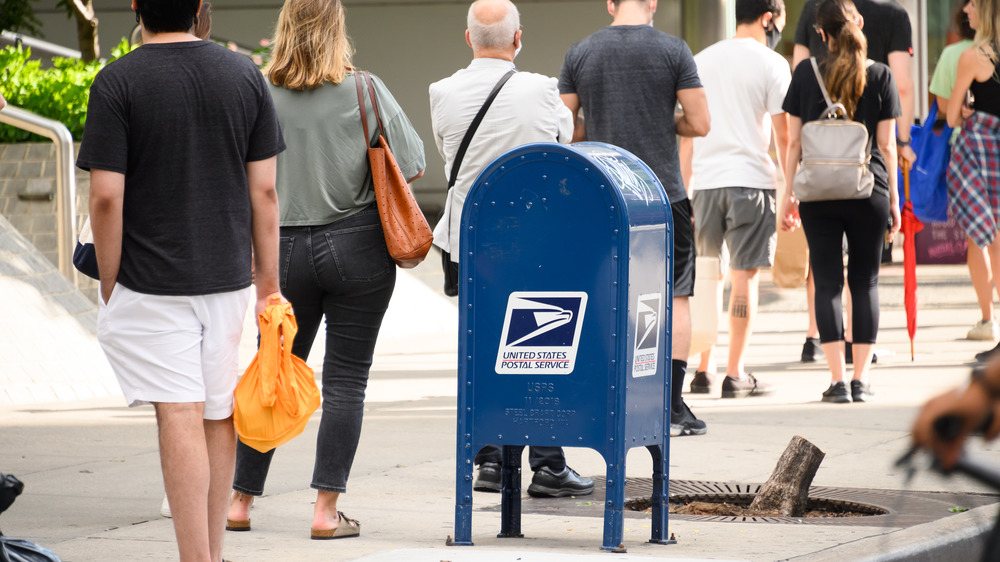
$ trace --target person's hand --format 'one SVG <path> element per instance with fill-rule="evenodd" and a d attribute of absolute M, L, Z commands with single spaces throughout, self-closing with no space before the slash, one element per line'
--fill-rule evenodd
<path fill-rule="evenodd" d="M 991 398 L 986 388 L 981 382 L 973 381 L 964 389 L 953 390 L 932 399 L 926 403 L 914 423 L 912 430 L 912 437 L 914 444 L 931 451 L 945 470 L 953 468 L 962 450 L 965 439 L 971 433 L 983 427 L 992 412 L 993 416 L 989 427 L 985 429 L 984 438 L 994 439 L 1000 431 L 1000 404 Z M 953 418 L 958 421 L 958 432 L 952 436 L 943 436 L 935 429 L 935 423 L 944 418 Z M 1000 362 L 995 361 L 986 366 L 988 376 L 1000 368 Z"/>
<path fill-rule="evenodd" d="M 898 164 L 901 169 L 904 165 L 908 165 L 911 170 L 914 168 L 914 164 L 917 158 L 918 157 L 910 145 L 898 147 Z"/>
<path fill-rule="evenodd" d="M 106 306 L 108 304 L 111 295 L 116 285 L 116 282 L 106 283 L 101 282 L 100 285 L 100 289 L 101 297 Z"/>
<path fill-rule="evenodd" d="M 890 205 L 890 214 L 891 222 L 888 234 L 888 238 L 891 239 L 900 231 L 901 225 L 901 214 L 898 205 Z"/>
<path fill-rule="evenodd" d="M 255 309 L 255 323 L 259 330 L 259 320 L 261 313 L 263 313 L 268 303 L 269 299 L 274 298 L 278 298 L 281 304 L 282 303 L 290 302 L 279 292 L 275 292 L 268 294 L 263 294 L 259 293 L 256 300 Z"/>
<path fill-rule="evenodd" d="M 963 120 L 967 119 L 973 115 L 975 111 L 974 109 L 965 104 L 963 104 L 961 108 L 961 116 Z"/>
<path fill-rule="evenodd" d="M 912 437 L 914 444 L 931 451 L 946 471 L 953 468 L 957 461 L 963 448 L 966 437 L 983 423 L 990 409 L 990 402 L 987 395 L 978 384 L 973 384 L 964 390 L 953 390 L 932 399 L 926 403 L 914 423 L 912 430 Z M 960 421 L 960 429 L 957 435 L 949 439 L 939 435 L 934 426 L 936 421 L 948 417 L 952 417 Z"/>
<path fill-rule="evenodd" d="M 801 221 L 798 210 L 798 204 L 797 200 L 790 196 L 785 198 L 784 203 L 782 206 L 782 217 L 781 230 L 783 231 L 790 232 L 801 226 Z"/>

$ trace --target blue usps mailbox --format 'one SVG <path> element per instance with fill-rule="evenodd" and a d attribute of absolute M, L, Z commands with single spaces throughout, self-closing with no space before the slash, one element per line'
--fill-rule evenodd
<path fill-rule="evenodd" d="M 501 537 L 520 537 L 520 460 L 523 447 L 530 445 L 588 447 L 597 450 L 607 462 L 603 549 L 622 551 L 626 453 L 632 447 L 647 446 L 653 458 L 652 543 L 666 543 L 669 421 L 673 233 L 670 207 L 660 182 L 644 163 L 621 148 L 599 143 L 582 143 L 573 145 L 531 144 L 506 153 L 489 165 L 476 180 L 463 207 L 460 247 L 460 325 L 455 539 L 450 544 L 471 545 L 473 457 L 486 444 L 503 446 Z"/>

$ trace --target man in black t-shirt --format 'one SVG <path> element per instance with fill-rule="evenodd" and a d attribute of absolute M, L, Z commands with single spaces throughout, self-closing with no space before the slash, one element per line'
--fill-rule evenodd
<path fill-rule="evenodd" d="M 890 66 L 897 85 L 902 114 L 897 121 L 897 144 L 901 166 L 903 158 L 912 165 L 917 157 L 910 146 L 910 127 L 914 122 L 914 87 L 910 65 L 913 54 L 911 24 L 907 11 L 894 0 L 852 0 L 863 20 L 861 27 L 868 43 L 868 58 Z M 814 56 L 822 63 L 828 51 L 815 27 L 817 0 L 808 0 L 804 6 L 794 35 L 793 70 L 802 61 Z"/>
<path fill-rule="evenodd" d="M 707 135 L 710 127 L 708 104 L 690 49 L 683 40 L 655 29 L 651 25 L 657 2 L 653 0 L 611 0 L 607 5 L 614 22 L 572 46 L 566 55 L 559 79 L 560 96 L 576 117 L 582 109 L 586 119 L 583 126 L 578 123 L 573 139 L 604 142 L 622 147 L 636 155 L 650 167 L 664 187 L 672 210 L 674 229 L 673 319 L 671 381 L 671 435 L 700 435 L 706 432 L 706 425 L 694 416 L 682 399 L 681 392 L 690 349 L 691 329 L 689 297 L 694 294 L 695 256 L 691 206 L 682 182 L 675 135 L 690 137 Z M 675 107 L 679 101 L 685 112 L 675 116 Z M 749 381 L 743 381 L 751 392 L 754 385 Z"/>
<path fill-rule="evenodd" d="M 238 373 L 238 349 L 251 289 L 251 260 L 255 266 L 256 310 L 261 313 L 269 296 L 280 296 L 278 280 L 278 212 L 275 188 L 275 156 L 285 148 L 270 96 L 261 73 L 249 59 L 189 34 L 201 0 L 134 0 L 144 45 L 106 66 L 96 77 L 90 91 L 88 115 L 77 165 L 91 173 L 90 214 L 100 276 L 98 338 L 130 406 L 153 404 L 156 412 L 163 475 L 181 560 L 221 560 L 228 499 L 234 472 L 236 438 L 233 423 L 233 393 Z"/>

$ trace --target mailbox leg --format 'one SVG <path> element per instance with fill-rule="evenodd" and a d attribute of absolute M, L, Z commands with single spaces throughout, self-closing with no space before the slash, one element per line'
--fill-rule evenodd
<path fill-rule="evenodd" d="M 676 544 L 676 540 L 667 539 L 668 525 L 668 457 L 664 453 L 664 447 L 660 445 L 647 446 L 652 458 L 653 471 L 652 476 L 653 489 L 651 498 L 652 518 L 652 529 L 650 542 L 657 544 Z"/>
<path fill-rule="evenodd" d="M 455 537 L 445 542 L 449 546 L 474 546 L 471 537 L 472 513 L 473 504 L 472 499 L 472 468 L 471 458 L 464 461 L 460 459 L 457 471 L 456 482 Z"/>
<path fill-rule="evenodd" d="M 609 463 L 606 478 L 606 488 L 603 543 L 601 549 L 621 553 L 627 552 L 623 542 L 623 531 L 624 521 L 623 516 L 625 488 L 625 472 L 624 460 L 620 462 Z M 615 458 L 624 459 L 624 450 Z"/>
<path fill-rule="evenodd" d="M 501 494 L 501 530 L 497 538 L 523 538 L 521 531 L 521 461 L 523 446 L 506 446 L 502 446 Z"/>

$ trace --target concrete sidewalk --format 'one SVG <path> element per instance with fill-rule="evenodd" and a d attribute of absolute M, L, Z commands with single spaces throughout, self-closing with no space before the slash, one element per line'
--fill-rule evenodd
<path fill-rule="evenodd" d="M 979 315 L 964 266 L 921 266 L 918 270 L 921 303 L 916 360 L 911 363 L 902 305 L 901 266 L 887 266 L 883 272 L 879 360 L 871 380 L 876 399 L 866 404 L 832 405 L 818 401 L 830 379 L 824 363 L 798 363 L 805 322 L 805 291 L 780 291 L 765 281 L 762 287 L 762 306 L 746 365 L 761 379 L 779 387 L 772 397 L 722 401 L 717 395 L 690 395 L 687 402 L 710 428 L 706 435 L 671 440 L 670 479 L 744 483 L 763 483 L 792 436 L 803 435 L 827 453 L 813 486 L 939 492 L 940 516 L 931 522 L 909 527 L 902 516 L 883 518 L 876 524 L 721 522 L 671 515 L 669 531 L 677 537 L 677 545 L 649 545 L 649 517 L 638 513 L 626 515 L 625 554 L 599 553 L 604 521 L 580 509 L 603 501 L 603 495 L 555 500 L 523 499 L 522 539 L 499 539 L 498 494 L 474 494 L 473 547 L 444 547 L 445 538 L 454 534 L 456 301 L 440 297 L 438 263 L 433 256 L 415 270 L 403 272 L 380 341 L 369 387 L 364 428 L 348 491 L 339 504 L 348 516 L 361 520 L 362 537 L 344 541 L 311 541 L 308 534 L 315 492 L 310 487 L 318 413 L 302 435 L 280 449 L 272 465 L 266 491 L 252 512 L 252 532 L 227 534 L 226 559 L 241 561 L 286 560 L 449 561 L 632 560 L 643 558 L 745 560 L 970 559 L 980 533 L 991 525 L 998 508 L 992 504 L 953 515 L 948 508 L 964 508 L 965 493 L 995 493 L 974 482 L 920 471 L 909 484 L 892 462 L 908 447 L 907 431 L 918 405 L 936 393 L 966 381 L 972 356 L 990 345 L 963 339 Z M 68 561 L 177 559 L 171 521 L 157 515 L 163 495 L 152 409 L 124 409 L 121 398 L 0 407 L 0 469 L 25 481 L 25 492 L 0 519 L 0 528 L 6 535 L 32 540 L 53 549 Z M 583 475 L 604 476 L 604 462 L 595 451 L 569 448 L 569 463 Z M 648 453 L 634 448 L 626 459 L 629 479 L 649 478 L 652 469 Z M 979 458 L 1000 464 L 997 446 L 975 443 L 970 447 Z M 322 355 L 321 341 L 308 362 L 318 368 Z M 721 334 L 719 361 L 725 361 L 726 334 Z M 247 335 L 243 353 L 253 354 L 252 336 Z"/>

